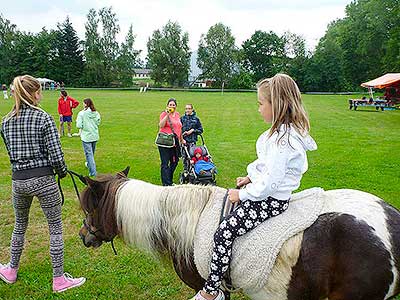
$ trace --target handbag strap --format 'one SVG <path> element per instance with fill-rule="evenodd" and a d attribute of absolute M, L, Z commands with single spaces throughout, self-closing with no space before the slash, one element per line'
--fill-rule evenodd
<path fill-rule="evenodd" d="M 170 120 L 169 113 L 167 116 L 167 120 L 169 124 L 169 126 L 170 126 L 173 133 L 173 134 L 177 135 L 176 134 L 173 127 L 172 121 Z"/>

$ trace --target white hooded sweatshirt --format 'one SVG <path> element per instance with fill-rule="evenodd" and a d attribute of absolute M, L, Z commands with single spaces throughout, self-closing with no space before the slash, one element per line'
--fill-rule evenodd
<path fill-rule="evenodd" d="M 287 200 L 291 198 L 291 193 L 299 187 L 302 176 L 308 169 L 308 164 L 306 150 L 317 150 L 317 145 L 310 135 L 301 136 L 294 127 L 290 126 L 285 134 L 285 129 L 286 125 L 282 125 L 279 129 L 279 133 L 275 132 L 271 137 L 268 137 L 270 129 L 260 135 L 256 143 L 257 159 L 248 165 L 247 172 L 251 182 L 238 192 L 240 200 L 244 200 L 259 201 L 267 199 L 269 196 L 279 200 Z"/>

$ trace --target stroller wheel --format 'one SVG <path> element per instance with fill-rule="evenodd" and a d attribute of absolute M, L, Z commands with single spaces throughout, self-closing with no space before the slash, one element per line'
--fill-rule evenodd
<path fill-rule="evenodd" d="M 184 174 L 186 173 L 181 173 L 179 179 L 179 183 L 182 184 L 187 184 L 188 182 L 188 177 Z"/>

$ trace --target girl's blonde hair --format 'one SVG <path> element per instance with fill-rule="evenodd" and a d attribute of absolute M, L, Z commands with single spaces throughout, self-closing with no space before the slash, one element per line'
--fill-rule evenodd
<path fill-rule="evenodd" d="M 23 104 L 27 105 L 35 109 L 42 110 L 38 105 L 38 101 L 35 96 L 35 93 L 41 89 L 40 82 L 35 78 L 29 75 L 25 75 L 21 76 L 16 76 L 13 81 L 14 90 L 14 94 L 15 104 L 13 108 L 5 117 L 7 119 L 19 115 L 20 109 Z"/>
<path fill-rule="evenodd" d="M 302 103 L 300 90 L 294 80 L 289 76 L 285 74 L 276 74 L 274 77 L 262 80 L 257 84 L 258 92 L 261 96 L 271 103 L 272 109 L 272 124 L 269 135 L 271 136 L 276 130 L 277 132 L 282 124 L 291 125 L 302 135 L 306 135 L 310 129 L 310 125 L 307 113 L 306 112 Z M 286 125 L 285 132 L 289 129 Z"/>

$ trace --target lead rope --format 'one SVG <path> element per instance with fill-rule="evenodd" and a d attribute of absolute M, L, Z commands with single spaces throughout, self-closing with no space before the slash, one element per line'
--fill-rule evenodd
<path fill-rule="evenodd" d="M 87 185 L 86 181 L 83 175 L 81 175 L 73 171 L 69 170 L 67 170 L 67 173 L 70 174 L 73 184 L 78 200 L 80 201 L 80 197 L 78 189 L 75 181 L 74 176 L 77 176 L 83 184 Z M 57 179 L 59 190 L 61 195 L 62 201 L 62 206 L 64 203 L 65 199 L 61 184 L 61 179 L 59 175 L 58 176 L 58 181 Z"/>

